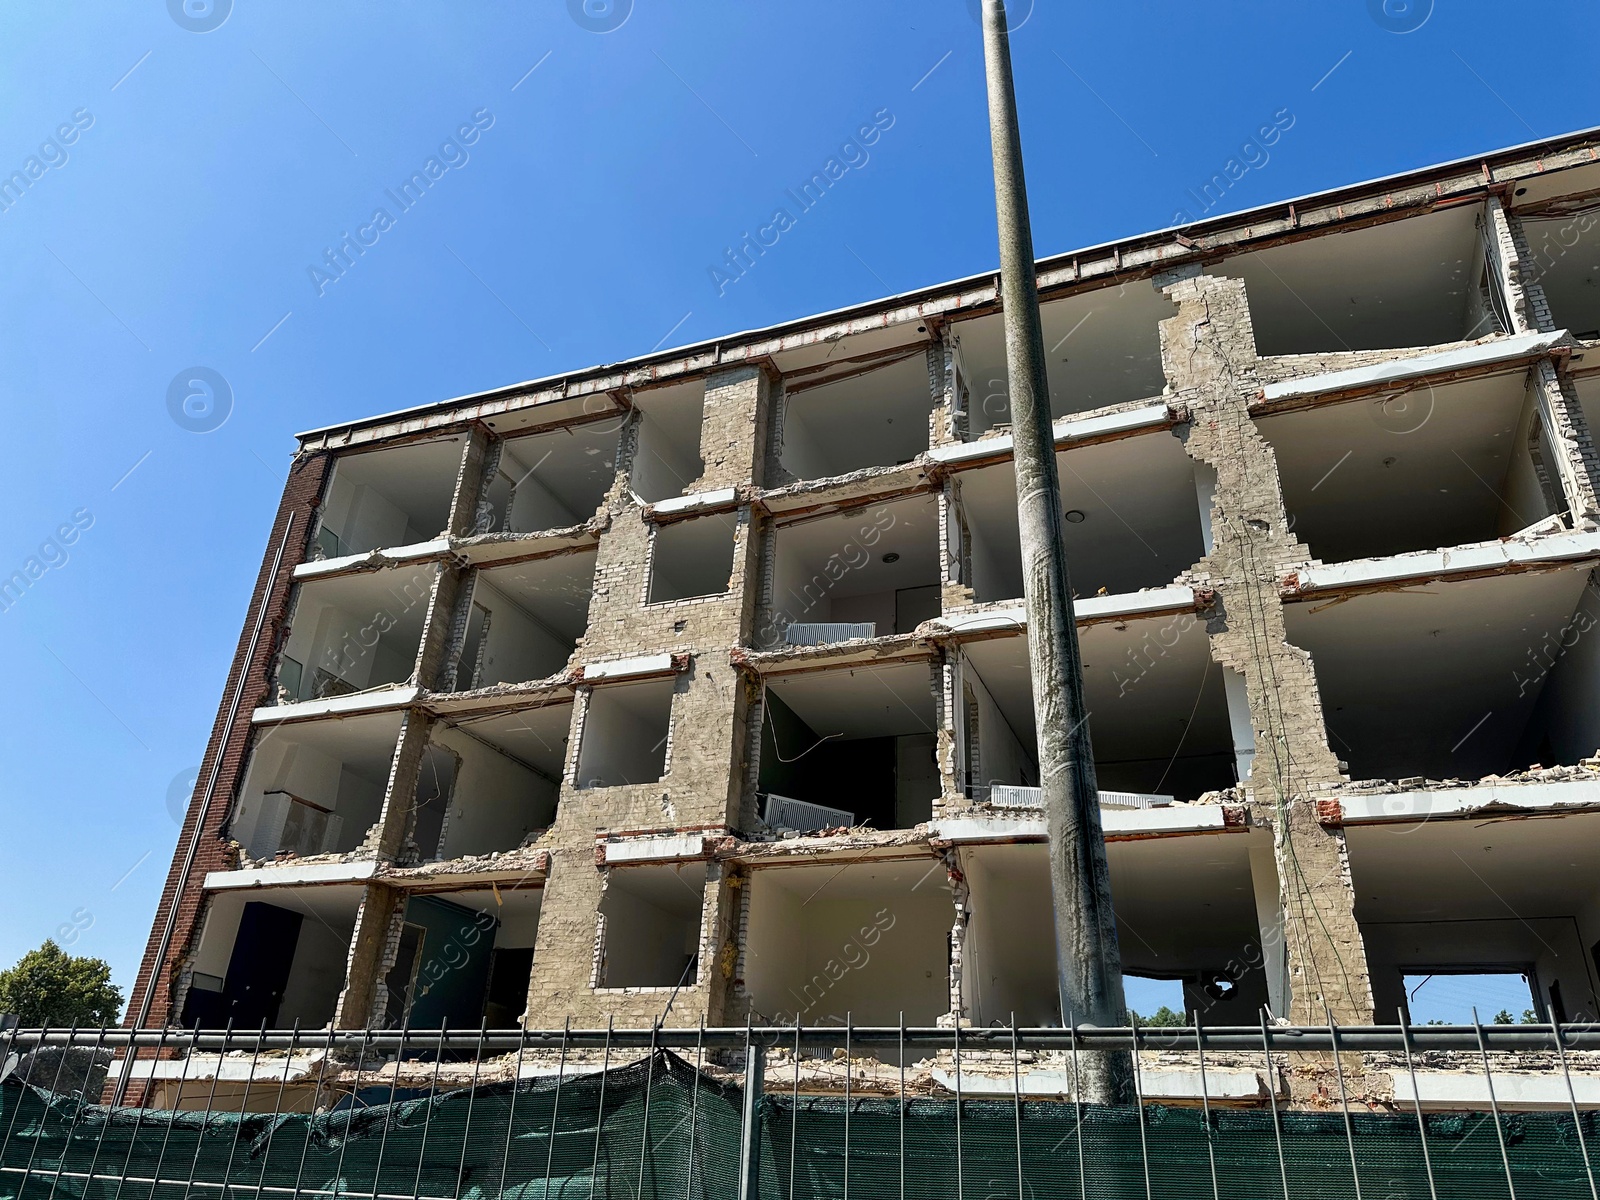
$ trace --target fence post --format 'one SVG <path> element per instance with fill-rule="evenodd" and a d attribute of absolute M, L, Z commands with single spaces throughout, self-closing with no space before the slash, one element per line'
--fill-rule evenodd
<path fill-rule="evenodd" d="M 747 1041 L 745 1090 L 743 1100 L 742 1127 L 739 1162 L 739 1200 L 759 1200 L 760 1138 L 760 1107 L 763 1094 L 766 1046 Z"/>

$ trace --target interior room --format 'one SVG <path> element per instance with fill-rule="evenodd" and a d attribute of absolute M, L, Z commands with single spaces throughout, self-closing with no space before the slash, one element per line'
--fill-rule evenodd
<path fill-rule="evenodd" d="M 856 1026 L 895 1026 L 903 1016 L 907 1026 L 931 1026 L 949 1011 L 949 937 L 956 917 L 942 861 L 919 855 L 903 859 L 762 866 L 750 872 L 748 911 L 742 971 L 755 1019 L 769 1023 L 799 1021 L 807 1025 L 844 1025 L 847 1015 Z"/>
<path fill-rule="evenodd" d="M 1205 554 L 1194 466 L 1176 436 L 1162 431 L 1057 453 L 1057 464 L 1066 521 L 1064 541 L 1076 594 L 1118 593 L 1167 584 Z M 974 589 L 976 602 L 1021 599 L 1023 591 L 1014 466 L 1007 462 L 958 474 L 957 520 L 950 524 L 964 584 Z"/>
<path fill-rule="evenodd" d="M 1541 284 L 1555 325 L 1585 340 L 1600 339 L 1600 194 L 1600 172 L 1591 165 L 1518 182 L 1511 200 L 1529 251 L 1522 264 L 1522 278 Z"/>
<path fill-rule="evenodd" d="M 489 1028 L 515 1028 L 526 1009 L 532 959 L 543 895 L 541 886 L 470 890 L 412 896 L 407 900 L 401 937 L 393 966 L 384 980 L 388 999 L 386 1028 L 474 1028 L 486 1022 Z"/>
<path fill-rule="evenodd" d="M 504 439 L 497 474 L 488 484 L 473 527 L 475 533 L 529 533 L 566 528 L 587 522 L 596 512 L 615 479 L 621 420 L 609 415 L 590 422 Z"/>
<path fill-rule="evenodd" d="M 1409 999 L 1401 978 L 1448 974 L 1462 976 L 1518 973 L 1530 976 L 1532 1007 L 1540 1020 L 1595 1021 L 1600 1013 L 1600 884 L 1593 866 L 1600 858 L 1600 813 L 1572 813 L 1529 819 L 1451 819 L 1349 826 L 1345 831 L 1357 912 L 1366 949 L 1378 1022 L 1392 1021 Z M 1487 1024 L 1502 1005 L 1503 990 L 1485 988 L 1483 996 L 1461 998 L 1480 1005 L 1480 1018 Z M 1514 1018 L 1521 1020 L 1522 1008 L 1512 1008 Z"/>
<path fill-rule="evenodd" d="M 1537 765 L 1571 765 L 1600 749 L 1600 639 L 1588 634 L 1600 621 L 1600 595 L 1590 577 L 1589 565 L 1424 585 L 1286 604 L 1288 640 L 1313 656 L 1330 743 L 1354 779 L 1451 778 L 1471 780 Z"/>
<path fill-rule="evenodd" d="M 575 783 L 580 790 L 660 781 L 666 773 L 673 698 L 677 681 L 676 676 L 642 682 L 605 684 L 592 688 L 584 716 Z"/>
<path fill-rule="evenodd" d="M 927 369 L 925 346 L 915 345 L 872 356 L 868 362 L 852 362 L 848 357 L 828 361 L 784 375 L 780 465 L 797 479 L 826 478 L 873 467 L 886 467 L 910 461 L 929 447 L 933 393 Z"/>
<path fill-rule="evenodd" d="M 633 397 L 634 409 L 640 416 L 630 480 L 632 491 L 642 501 L 653 503 L 684 495 L 705 470 L 700 450 L 705 390 L 705 380 L 694 381 L 639 391 Z"/>
<path fill-rule="evenodd" d="M 675 865 L 654 865 L 609 869 L 600 905 L 601 956 L 596 986 L 607 988 L 632 987 L 687 988 L 697 984 L 701 919 L 710 869 L 704 861 Z"/>
<path fill-rule="evenodd" d="M 259 860 L 281 855 L 304 857 L 331 853 L 346 854 L 355 850 L 379 816 L 400 728 L 399 713 L 315 720 L 258 728 L 246 772 L 232 816 L 228 836 L 242 845 L 247 856 Z"/>
<path fill-rule="evenodd" d="M 1107 850 L 1124 972 L 1181 984 L 1183 1010 L 1200 1013 L 1205 1025 L 1251 1024 L 1268 1000 L 1247 835 L 1209 834 L 1110 842 Z M 962 851 L 971 915 L 963 955 L 962 994 L 975 1025 L 1009 1024 L 1014 1013 L 1019 1026 L 1060 1025 L 1054 948 L 1033 922 L 1017 919 L 1020 913 L 1049 913 L 1051 904 L 1046 847 L 1041 843 L 971 846 Z"/>
<path fill-rule="evenodd" d="M 1148 281 L 1136 281 L 1043 303 L 1041 313 L 1053 418 L 1129 402 L 1158 399 L 1166 389 L 1159 344 L 1159 322 L 1175 315 L 1176 307 Z M 994 315 L 954 324 L 951 331 L 960 339 L 957 375 L 958 406 L 966 415 L 969 439 L 1009 429 L 1011 420 L 1002 317 Z"/>
<path fill-rule="evenodd" d="M 773 541 L 770 628 L 795 645 L 913 632 L 919 624 L 941 613 L 938 500 L 930 493 L 819 517 L 806 517 L 775 525 L 769 534 Z M 796 624 L 809 627 L 803 631 L 789 631 Z M 836 631 L 816 627 L 841 626 Z"/>
<path fill-rule="evenodd" d="M 437 568 L 427 565 L 395 567 L 296 584 L 290 631 L 278 660 L 276 700 L 283 704 L 328 698 L 410 681 L 413 675 Z"/>
<path fill-rule="evenodd" d="M 448 860 L 513 850 L 552 824 L 558 799 L 561 764 L 557 753 L 539 752 L 536 765 L 507 747 L 535 739 L 531 726 L 539 724 L 546 739 L 556 736 L 557 722 L 563 742 L 570 718 L 570 704 L 502 716 L 494 723 L 467 720 L 455 725 L 445 720 L 435 724 L 420 766 L 412 838 L 423 861 Z"/>
<path fill-rule="evenodd" d="M 933 802 L 942 792 L 936 757 L 938 665 L 924 661 L 787 674 L 767 678 L 761 731 L 758 788 L 764 819 L 803 832 L 825 827 L 869 825 L 879 829 L 906 829 L 931 819 Z M 803 807 L 784 806 L 783 800 L 799 801 Z"/>
<path fill-rule="evenodd" d="M 424 542 L 439 536 L 446 527 L 463 452 L 462 439 L 454 437 L 399 447 L 338 456 L 325 492 L 315 542 L 316 557 L 332 558 Z"/>
<path fill-rule="evenodd" d="M 1296 241 L 1238 255 L 1206 269 L 1207 274 L 1245 280 L 1258 354 L 1269 356 L 1412 347 L 1470 340 L 1504 331 L 1506 325 L 1486 276 L 1481 205 L 1463 205 L 1422 216 Z"/>
<path fill-rule="evenodd" d="M 738 524 L 737 514 L 715 513 L 709 515 L 660 524 L 655 527 L 651 541 L 650 603 L 663 603 L 727 593 L 731 582 Z"/>
<path fill-rule="evenodd" d="M 1509 536 L 1564 508 L 1550 450 L 1543 434 L 1530 372 L 1516 372 L 1326 405 L 1259 419 L 1257 427 L 1276 453 L 1285 502 L 1296 535 L 1325 563 L 1468 544 Z"/>
<path fill-rule="evenodd" d="M 220 1029 L 231 1023 L 236 1028 L 320 1028 L 330 1024 L 345 981 L 349 946 L 364 889 L 356 884 L 211 893 L 192 963 L 192 980 L 180 1023 L 189 1028 Z"/>
<path fill-rule="evenodd" d="M 1125 792 L 1152 798 L 1194 800 L 1207 791 L 1231 787 L 1238 779 L 1224 668 L 1212 661 L 1204 626 L 1193 613 L 1079 627 L 1090 732 L 1098 784 L 1103 792 Z M 1025 636 L 1019 635 L 965 643 L 958 657 L 959 692 L 966 718 L 957 722 L 962 769 L 970 797 L 985 801 L 995 784 L 1037 786 L 1036 737 Z"/>
<path fill-rule="evenodd" d="M 455 687 L 457 691 L 543 679 L 564 671 L 586 629 L 598 553 L 591 549 L 558 553 L 508 565 L 477 570 L 472 577 L 472 599 L 465 611 L 467 626 L 456 666 Z"/>
<path fill-rule="evenodd" d="M 1600 353 L 1596 353 L 1592 361 L 1596 369 L 1594 374 L 1574 376 L 1573 383 L 1584 419 L 1592 434 L 1594 430 L 1600 429 Z M 1586 367 L 1591 363 L 1585 355 L 1574 355 L 1576 365 Z"/>

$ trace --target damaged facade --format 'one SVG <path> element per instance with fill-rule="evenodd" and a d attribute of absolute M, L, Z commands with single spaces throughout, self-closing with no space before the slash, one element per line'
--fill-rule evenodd
<path fill-rule="evenodd" d="M 987 276 L 694 347 L 303 434 L 129 1013 L 136 1025 L 400 1027 L 812 1024 L 1058 1024 L 1043 845 L 997 281 Z M 1180 984 L 1185 1007 L 1208 1024 L 1392 1021 L 1410 976 L 1519 971 L 1539 1019 L 1595 1020 L 1600 1002 L 1600 582 L 1600 504 L 1590 418 L 1600 418 L 1600 137 L 1588 133 L 1043 261 L 1039 275 L 1067 540 L 1124 969 Z"/>

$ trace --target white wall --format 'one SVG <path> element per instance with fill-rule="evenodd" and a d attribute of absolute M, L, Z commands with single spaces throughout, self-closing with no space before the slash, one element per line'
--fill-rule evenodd
<path fill-rule="evenodd" d="M 558 790 L 555 784 L 455 728 L 438 727 L 431 740 L 460 756 L 440 858 L 450 859 L 516 849 L 530 832 L 547 827 L 553 821 Z"/>
<path fill-rule="evenodd" d="M 601 984 L 606 987 L 673 987 L 683 978 L 686 984 L 697 976 L 692 970 L 685 979 L 685 959 L 697 954 L 701 921 L 699 908 L 659 906 L 617 884 L 617 877 L 625 872 L 620 868 L 605 891 L 600 910 L 605 916 L 605 974 Z M 687 868 L 681 873 L 684 882 L 704 888 L 704 866 Z M 684 900 L 692 900 L 686 889 Z"/>
<path fill-rule="evenodd" d="M 582 789 L 598 778 L 602 787 L 654 781 L 662 777 L 666 752 L 664 741 L 668 735 L 674 679 L 638 684 L 620 684 L 597 687 L 590 696 L 583 726 L 576 783 Z"/>
<path fill-rule="evenodd" d="M 1511 535 L 1548 515 L 1549 507 L 1534 467 L 1528 444 L 1537 409 L 1537 397 L 1530 373 L 1522 410 L 1513 438 L 1510 456 L 1505 476 L 1500 485 L 1501 504 L 1497 513 L 1496 535 L 1500 537 Z"/>
<path fill-rule="evenodd" d="M 896 779 L 895 826 L 901 830 L 932 819 L 932 802 L 942 794 L 942 784 L 936 760 L 937 735 L 932 733 L 901 736 L 895 739 Z"/>
<path fill-rule="evenodd" d="M 1543 736 L 1548 735 L 1558 763 L 1569 765 L 1600 750 L 1600 590 L 1592 575 L 1580 596 L 1571 621 L 1559 632 L 1561 646 L 1548 640 L 1530 648 L 1535 652 L 1519 673 L 1519 687 L 1538 687 L 1538 677 L 1553 654 L 1560 653 L 1548 671 L 1518 753 L 1533 762 Z"/>
<path fill-rule="evenodd" d="M 836 597 L 829 602 L 829 615 L 826 620 L 845 623 L 870 622 L 875 623 L 877 636 L 886 636 L 895 633 L 895 591 L 890 590 L 868 594 Z"/>
<path fill-rule="evenodd" d="M 1033 757 L 1011 728 L 977 671 L 970 662 L 962 662 L 961 679 L 970 686 L 978 708 L 979 741 L 976 776 L 980 785 L 987 786 L 997 782 L 1019 784 L 1026 780 L 1037 780 L 1037 767 Z"/>
<path fill-rule="evenodd" d="M 784 396 L 783 441 L 780 454 L 780 464 L 798 479 L 824 478 L 831 473 L 828 458 L 820 447 L 805 416 L 805 392 L 795 397 Z"/>
<path fill-rule="evenodd" d="M 303 918 L 286 989 L 278 1013 L 277 1022 L 280 1027 L 289 1028 L 297 1019 L 304 1028 L 318 1028 L 330 1024 L 345 980 L 350 939 L 353 933 L 353 920 L 348 924 L 339 921 L 331 928 L 312 914 Z"/>
<path fill-rule="evenodd" d="M 964 853 L 962 863 L 967 876 L 971 914 L 966 936 L 962 975 L 963 998 L 975 1024 L 986 1025 L 996 1021 L 1010 1023 L 1013 1012 L 1019 1025 L 1049 1026 L 1060 1023 L 1053 935 L 1048 918 L 1051 903 L 1047 883 L 996 869 L 980 855 Z M 1026 919 L 1027 914 L 1038 914 L 1039 920 Z"/>
<path fill-rule="evenodd" d="M 268 832 L 258 828 L 265 792 L 283 790 L 333 810 L 344 823 L 340 843 L 333 848 L 341 853 L 356 846 L 379 815 L 384 785 L 346 770 L 337 756 L 281 736 L 262 736 L 254 750 L 228 835 L 242 844 L 253 858 L 271 856 L 279 847 L 263 843 Z"/>
<path fill-rule="evenodd" d="M 527 466 L 513 473 L 513 477 L 521 479 L 516 485 L 510 512 L 510 531 L 515 532 L 535 532 L 580 524 L 594 513 L 578 514 L 541 482 L 537 470 L 529 474 Z"/>
<path fill-rule="evenodd" d="M 475 686 L 482 687 L 497 683 L 524 682 L 544 678 L 563 669 L 576 647 L 561 641 L 502 591 L 479 576 L 472 599 L 491 613 L 484 649 L 482 669 Z"/>

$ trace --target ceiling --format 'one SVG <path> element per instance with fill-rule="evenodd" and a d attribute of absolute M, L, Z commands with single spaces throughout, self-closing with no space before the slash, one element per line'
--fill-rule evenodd
<path fill-rule="evenodd" d="M 1233 752 L 1221 667 L 1212 662 L 1205 628 L 1191 613 L 1126 622 L 1122 629 L 1111 623 L 1098 623 L 1079 630 L 1090 732 L 1097 761 L 1116 762 L 1209 752 Z M 1025 636 L 970 642 L 962 648 L 1019 739 L 1028 747 L 1036 741 Z"/>
<path fill-rule="evenodd" d="M 1209 275 L 1244 279 L 1259 354 L 1274 355 L 1419 346 L 1456 341 L 1466 336 L 1467 295 L 1480 238 L 1475 225 L 1482 207 L 1467 204 L 1432 214 L 1306 239 L 1232 257 L 1206 270 Z"/>
<path fill-rule="evenodd" d="M 530 765 L 552 778 L 559 779 L 563 772 L 572 718 L 572 701 L 563 702 L 480 718 L 469 717 L 458 719 L 454 723 L 485 742 Z"/>
<path fill-rule="evenodd" d="M 829 901 L 893 901 L 913 894 L 948 897 L 948 884 L 942 861 L 930 855 L 925 857 L 857 861 L 845 865 L 829 862 L 801 865 L 759 866 L 752 877 L 757 886 L 778 888 L 804 900 L 821 893 Z"/>
<path fill-rule="evenodd" d="M 1526 371 L 1517 372 L 1382 397 L 1331 404 L 1258 420 L 1258 428 L 1276 452 L 1287 508 L 1297 534 L 1320 560 L 1331 562 L 1464 544 L 1496 538 L 1502 513 L 1500 495 L 1517 440 L 1515 436 L 1525 400 Z M 1541 511 L 1505 511 L 1511 529 L 1525 528 L 1548 514 Z"/>
<path fill-rule="evenodd" d="M 1579 216 L 1569 215 L 1547 218 L 1524 218 L 1522 224 L 1532 260 L 1525 272 L 1542 285 L 1555 324 L 1581 338 L 1592 339 L 1600 335 L 1600 227 L 1600 215 L 1592 210 Z"/>
<path fill-rule="evenodd" d="M 1160 354 L 1158 323 L 1175 315 L 1176 307 L 1147 280 L 1136 280 L 1042 304 L 1040 309 L 1048 369 L 1052 413 L 1054 417 L 1162 395 L 1166 387 Z M 995 425 L 1009 422 L 1008 385 L 1002 316 L 994 315 L 954 324 L 951 331 L 959 336 L 969 395 L 969 434 L 974 437 Z"/>
<path fill-rule="evenodd" d="M 300 584 L 297 605 L 305 605 L 309 601 L 331 606 L 355 617 L 358 631 L 381 614 L 393 622 L 382 633 L 392 640 L 410 640 L 413 646 L 420 636 L 437 568 L 430 564 L 400 566 L 308 581 Z"/>
<path fill-rule="evenodd" d="M 1164 430 L 1056 454 L 1064 509 L 1082 511 L 1086 520 L 1065 525 L 1065 543 L 1075 594 L 1089 596 L 1104 588 L 1113 594 L 1167 583 L 1205 553 L 1192 463 L 1179 440 Z M 1004 583 L 979 600 L 1020 599 L 1023 590 L 1020 556 L 1014 467 L 1008 462 L 959 474 L 962 501 L 973 538 L 986 548 Z"/>
<path fill-rule="evenodd" d="M 479 578 L 536 617 L 541 624 L 563 637 L 576 640 L 586 628 L 597 558 L 596 551 L 588 550 L 542 558 L 480 571 Z"/>
<path fill-rule="evenodd" d="M 937 728 L 933 678 L 927 661 L 905 664 L 866 666 L 787 675 L 769 679 L 766 684 L 819 736 L 842 733 L 850 740 L 934 732 Z"/>
<path fill-rule="evenodd" d="M 516 485 L 531 476 L 585 519 L 614 481 L 616 457 L 621 429 L 627 418 L 623 416 L 610 416 L 582 425 L 567 426 L 552 431 L 507 439 L 503 446 L 500 471 Z"/>
<path fill-rule="evenodd" d="M 385 775 L 399 738 L 400 715 L 392 713 L 349 717 L 324 717 L 319 719 L 267 726 L 257 731 L 253 746 L 258 749 L 270 739 L 275 745 L 290 744 L 303 746 L 335 757 L 347 766 L 368 774 L 377 773 Z"/>
<path fill-rule="evenodd" d="M 1416 777 L 1473 779 L 1506 770 L 1541 687 L 1523 688 L 1520 679 L 1531 674 L 1530 655 L 1547 644 L 1556 644 L 1582 593 L 1589 570 L 1582 567 L 1507 575 L 1357 595 L 1343 602 L 1305 601 L 1284 605 L 1288 640 L 1312 653 L 1333 750 L 1349 763 L 1352 779 Z"/>
<path fill-rule="evenodd" d="M 447 438 L 413 445 L 339 456 L 336 468 L 339 478 L 352 484 L 369 486 L 407 514 L 419 529 L 442 528 L 449 509 L 462 459 L 462 443 L 460 438 Z"/>
<path fill-rule="evenodd" d="M 933 402 L 925 355 L 920 347 L 898 362 L 838 382 L 809 388 L 784 396 L 785 451 L 781 459 L 785 468 L 800 477 L 822 477 L 907 461 L 929 448 L 929 417 Z M 813 446 L 817 461 L 814 465 L 793 448 L 797 432 Z"/>
<path fill-rule="evenodd" d="M 1527 919 L 1578 914 L 1600 894 L 1600 813 L 1573 813 L 1551 818 L 1451 819 L 1414 824 L 1355 825 L 1345 829 L 1359 919 L 1370 921 L 1413 921 L 1440 918 L 1467 920 L 1519 917 Z"/>
<path fill-rule="evenodd" d="M 937 499 L 930 494 L 854 509 L 838 514 L 780 525 L 776 533 L 777 551 L 783 560 L 779 577 L 787 574 L 791 564 L 797 564 L 804 578 L 823 574 L 829 559 L 838 554 L 843 564 L 862 563 L 843 574 L 827 593 L 832 597 L 847 597 L 938 584 L 941 577 Z M 870 546 L 861 533 L 864 529 L 877 536 Z M 882 561 L 887 554 L 898 554 L 898 560 L 890 564 Z M 773 602 L 783 607 L 781 598 Z"/>
<path fill-rule="evenodd" d="M 683 916 L 699 915 L 702 908 L 708 868 L 706 862 L 693 862 L 680 866 L 658 865 L 614 868 L 609 872 L 607 892 L 625 893 L 660 909 Z M 605 913 L 605 905 L 602 899 L 601 911 Z"/>

